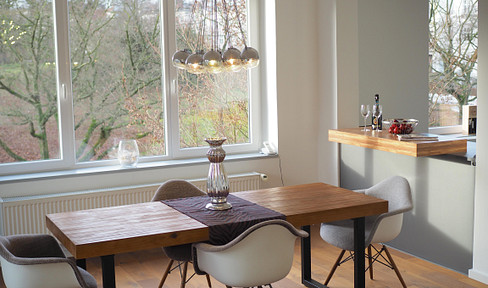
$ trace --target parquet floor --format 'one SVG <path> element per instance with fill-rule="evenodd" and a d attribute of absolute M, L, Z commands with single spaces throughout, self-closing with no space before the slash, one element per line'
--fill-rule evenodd
<path fill-rule="evenodd" d="M 392 249 L 390 249 L 391 253 L 401 272 L 408 287 L 415 288 L 430 288 L 443 287 L 468 288 L 472 287 L 481 288 L 488 288 L 488 286 L 471 279 L 464 275 Z M 155 249 L 116 255 L 115 259 L 116 265 L 116 282 L 118 288 L 148 288 L 157 287 L 168 261 L 161 249 Z M 312 257 L 313 277 L 320 282 L 324 281 L 329 270 L 333 264 L 340 251 L 336 248 L 325 243 L 318 234 L 318 227 L 314 226 L 312 230 Z M 366 288 L 385 288 L 402 287 L 393 270 L 380 265 L 375 265 L 375 280 L 370 280 L 366 274 Z M 304 287 L 301 283 L 300 256 L 300 246 L 297 240 L 294 263 L 291 271 L 285 279 L 273 284 L 273 288 L 281 288 Z M 353 287 L 353 263 L 349 261 L 338 268 L 329 285 L 332 288 L 348 288 Z M 87 260 L 87 269 L 97 280 L 101 288 L 101 271 L 99 258 L 95 258 Z M 194 288 L 207 287 L 205 277 L 197 275 L 187 283 L 187 288 Z M 164 287 L 170 288 L 179 287 L 179 273 L 175 271 L 169 275 Z M 212 286 L 225 288 L 224 285 L 213 279 Z M 1 287 L 5 287 L 2 280 Z"/>

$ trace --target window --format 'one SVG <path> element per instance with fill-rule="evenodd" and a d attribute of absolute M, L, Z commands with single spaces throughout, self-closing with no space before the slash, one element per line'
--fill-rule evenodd
<path fill-rule="evenodd" d="M 191 47 L 198 27 L 190 20 L 194 15 L 194 0 L 157 1 L 151 0 L 86 1 L 82 0 L 41 0 L 37 1 L 8 1 L 0 7 L 0 41 L 0 173 L 4 174 L 105 165 L 118 165 L 116 153 L 120 139 L 137 139 L 142 161 L 160 160 L 198 156 L 203 157 L 207 148 L 204 137 L 224 136 L 228 138 L 226 152 L 238 152 L 257 151 L 259 140 L 258 113 L 259 69 L 230 73 L 194 75 L 171 66 L 171 56 L 176 49 Z M 246 36 L 252 37 L 247 41 L 257 46 L 256 1 L 237 0 L 237 4 Z M 242 41 L 235 28 L 237 24 L 230 21 L 230 34 L 234 34 L 234 46 L 240 48 Z M 225 37 L 220 40 L 225 45 L 230 40 Z"/>
<path fill-rule="evenodd" d="M 478 44 L 478 0 L 430 0 L 429 22 L 430 34 L 429 53 L 429 127 L 457 126 L 459 133 L 462 117 L 462 105 L 476 105 L 477 95 L 477 66 Z"/>

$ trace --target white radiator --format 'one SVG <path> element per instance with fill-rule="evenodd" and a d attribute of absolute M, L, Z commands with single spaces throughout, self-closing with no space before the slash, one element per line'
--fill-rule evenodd
<path fill-rule="evenodd" d="M 1 217 L 0 226 L 2 235 L 25 234 L 48 233 L 45 223 L 45 215 L 55 213 L 89 209 L 104 207 L 124 205 L 146 202 L 149 202 L 157 189 L 161 183 L 132 186 L 67 193 L 25 197 L 13 197 L 0 199 Z M 259 189 L 261 181 L 261 174 L 254 172 L 243 174 L 229 175 L 230 192 L 234 192 Z M 188 180 L 201 189 L 206 192 L 206 178 Z"/>

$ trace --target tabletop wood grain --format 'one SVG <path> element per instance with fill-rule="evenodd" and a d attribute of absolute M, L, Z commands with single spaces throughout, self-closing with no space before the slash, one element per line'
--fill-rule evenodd
<path fill-rule="evenodd" d="M 52 214 L 46 216 L 47 226 L 56 238 L 72 253 L 75 258 L 79 259 L 134 251 L 201 241 L 208 239 L 208 227 L 158 201 L 138 204 Z"/>
<path fill-rule="evenodd" d="M 160 202 L 149 202 L 139 204 L 52 214 L 46 216 L 47 226 L 56 238 L 78 259 L 107 255 L 209 240 L 208 227 Z M 289 222 L 298 227 L 318 223 L 366 216 L 384 213 L 388 210 L 388 202 L 383 200 L 359 194 L 349 190 L 322 183 L 308 184 L 234 193 L 239 197 L 284 214 Z"/>
<path fill-rule="evenodd" d="M 345 219 L 351 219 L 359 217 L 381 214 L 388 210 L 388 201 L 357 193 L 350 190 L 323 183 L 308 184 L 273 188 L 253 191 L 239 192 L 236 195 L 242 198 L 273 210 L 281 213 L 285 215 L 287 221 L 297 227 L 308 225 Z"/>
<path fill-rule="evenodd" d="M 389 152 L 401 154 L 416 157 L 458 153 L 465 153 L 467 150 L 467 139 L 448 139 L 450 138 L 439 136 L 439 141 L 399 141 L 395 135 L 389 133 L 385 130 L 377 132 L 373 135 L 371 131 L 367 132 L 361 131 L 361 128 L 347 128 L 341 129 L 329 130 L 329 141 L 345 144 L 352 145 Z"/>

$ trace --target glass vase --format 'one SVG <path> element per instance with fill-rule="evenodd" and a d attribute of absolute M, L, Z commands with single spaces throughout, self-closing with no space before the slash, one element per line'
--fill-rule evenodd
<path fill-rule="evenodd" d="M 227 197 L 229 193 L 229 182 L 222 162 L 224 161 L 226 154 L 221 145 L 226 141 L 226 138 L 208 138 L 204 140 L 211 146 L 206 155 L 210 163 L 210 165 L 207 180 L 207 195 L 211 198 L 211 202 L 206 205 L 206 208 L 212 210 L 226 210 L 232 208 L 231 204 L 227 202 Z"/>
<path fill-rule="evenodd" d="M 136 167 L 137 163 L 138 163 L 139 153 L 138 146 L 136 140 L 122 140 L 119 142 L 118 153 L 118 159 L 121 166 L 125 168 Z"/>

